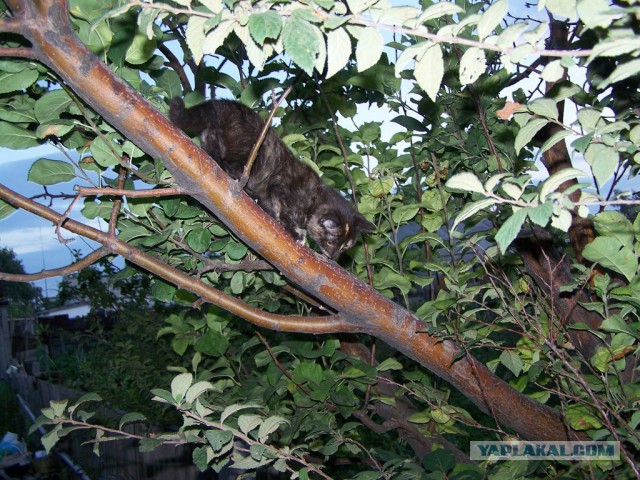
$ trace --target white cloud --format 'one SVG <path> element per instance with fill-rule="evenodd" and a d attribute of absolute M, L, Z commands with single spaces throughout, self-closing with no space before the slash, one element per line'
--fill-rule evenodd
<path fill-rule="evenodd" d="M 11 248 L 19 256 L 49 250 L 60 246 L 60 243 L 55 234 L 54 228 L 32 227 L 14 229 L 0 233 L 0 242 L 3 246 Z M 65 230 L 64 229 L 64 238 L 78 237 Z"/>
<path fill-rule="evenodd" d="M 48 255 L 51 250 L 64 246 L 59 240 L 56 234 L 56 227 L 52 225 L 47 227 L 39 226 L 22 228 L 18 227 L 7 231 L 0 232 L 0 245 L 10 248 L 19 256 L 40 252 L 44 252 Z M 77 248 L 84 249 L 85 245 L 78 242 L 78 235 L 63 228 L 60 233 L 62 238 L 66 240 L 71 239 L 75 240 L 68 245 L 72 248 Z M 104 231 L 106 227 L 105 223 L 96 219 L 89 221 L 82 222 L 90 226 Z"/>

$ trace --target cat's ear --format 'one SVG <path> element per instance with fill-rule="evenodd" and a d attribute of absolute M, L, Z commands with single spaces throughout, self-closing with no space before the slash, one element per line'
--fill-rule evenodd
<path fill-rule="evenodd" d="M 354 226 L 357 231 L 363 233 L 370 233 L 376 230 L 376 226 L 372 223 L 367 220 L 361 213 L 357 213 Z"/>

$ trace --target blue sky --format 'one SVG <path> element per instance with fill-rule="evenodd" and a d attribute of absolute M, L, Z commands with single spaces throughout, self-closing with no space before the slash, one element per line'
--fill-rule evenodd
<path fill-rule="evenodd" d="M 43 270 L 66 266 L 74 260 L 72 249 L 79 249 L 86 254 L 96 248 L 96 244 L 63 230 L 63 238 L 75 238 L 72 242 L 66 245 L 60 243 L 51 223 L 27 212 L 18 210 L 10 216 L 0 221 L 0 246 L 13 249 L 29 274 Z M 61 153 L 51 145 L 43 145 L 31 149 L 16 151 L 0 148 L 0 182 L 21 194 L 28 197 L 43 193 L 43 187 L 27 180 L 28 172 L 32 162 L 40 158 L 62 159 Z M 56 295 L 60 277 L 34 283 L 50 296 Z M 69 184 L 65 183 L 48 187 L 49 192 L 55 194 L 70 191 Z M 58 212 L 64 212 L 71 201 L 56 199 L 51 206 Z M 77 207 L 72 217 L 81 218 L 78 210 L 82 207 Z M 39 202 L 46 204 L 41 198 Z"/>

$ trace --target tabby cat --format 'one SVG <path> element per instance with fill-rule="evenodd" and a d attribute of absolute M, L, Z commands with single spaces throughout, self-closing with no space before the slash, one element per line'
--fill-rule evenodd
<path fill-rule="evenodd" d="M 331 258 L 336 258 L 343 252 L 352 247 L 360 233 L 372 232 L 376 227 L 359 213 L 353 207 L 340 193 L 324 184 L 312 168 L 298 160 L 270 127 L 252 167 L 245 190 L 265 211 L 278 221 L 298 242 L 303 243 L 307 233 L 315 242 L 322 253 Z M 182 99 L 177 97 L 171 100 L 169 117 L 174 124 L 190 134 L 199 135 L 202 147 L 233 179 L 240 180 L 246 161 L 264 126 L 264 121 L 256 112 L 238 102 L 226 100 L 212 100 L 187 109 Z"/>

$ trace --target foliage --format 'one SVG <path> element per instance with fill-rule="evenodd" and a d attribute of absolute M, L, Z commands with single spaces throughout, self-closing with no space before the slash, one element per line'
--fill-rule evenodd
<path fill-rule="evenodd" d="M 567 425 L 592 439 L 620 441 L 623 451 L 621 461 L 587 463 L 511 462 L 470 465 L 457 461 L 467 451 L 469 439 L 505 439 L 513 435 L 421 366 L 386 346 L 364 337 L 284 335 L 256 331 L 217 308 L 202 306 L 195 295 L 156 278 L 147 292 L 155 299 L 182 307 L 168 316 L 159 332 L 181 358 L 170 386 L 155 385 L 155 400 L 178 410 L 183 422 L 179 432 L 140 440 L 143 450 L 162 442 L 194 444 L 194 462 L 203 469 L 231 465 L 247 471 L 266 464 L 300 478 L 541 478 L 550 476 L 630 478 L 639 475 L 632 458 L 640 446 L 637 379 L 640 217 L 628 218 L 611 208 L 614 190 L 637 190 L 640 132 L 637 112 L 640 48 L 637 1 L 541 1 L 539 17 L 505 2 L 455 2 L 400 6 L 381 0 L 317 1 L 181 0 L 168 3 L 72 0 L 69 7 L 77 35 L 115 72 L 165 114 L 169 98 L 183 94 L 193 104 L 212 92 L 267 112 L 284 86 L 293 85 L 286 107 L 276 111 L 278 133 L 301 159 L 318 169 L 326 183 L 350 196 L 379 229 L 341 259 L 339 263 L 424 320 L 424 331 L 459 343 L 517 390 L 560 411 Z M 34 161 L 28 179 L 44 186 L 78 180 L 94 187 L 159 188 L 173 181 L 167 170 L 103 120 L 38 63 L 9 58 L 1 63 L 0 145 L 20 150 L 50 140 L 79 155 Z M 267 268 L 224 224 L 186 196 L 144 197 L 131 194 L 116 221 L 117 238 L 268 313 L 299 314 L 324 308 L 300 296 L 281 273 Z M 65 402 L 53 402 L 40 422 L 54 425 L 45 442 L 48 449 L 70 431 L 65 428 L 94 428 L 98 437 L 125 435 L 91 424 L 89 413 Z M 86 195 L 81 211 L 88 220 L 111 220 L 115 196 Z M 573 231 L 595 229 L 586 246 L 574 242 Z M 374 107 L 383 110 L 390 123 L 363 118 Z M 561 46 L 543 44 L 550 34 L 563 32 Z M 552 162 L 568 143 L 568 166 Z M 23 46 L 12 34 L 0 38 L 9 47 Z M 96 283 L 87 283 L 88 292 L 99 291 Z M 128 265 L 118 277 L 134 274 Z M 543 93 L 536 81 L 549 85 Z"/>
<path fill-rule="evenodd" d="M 9 312 L 12 317 L 23 317 L 35 314 L 41 308 L 42 296 L 40 289 L 28 283 L 0 280 L 0 296 L 2 296 L 3 300 L 8 301 L 9 308 Z M 14 274 L 25 274 L 24 268 L 22 263 L 16 255 L 14 251 L 6 247 L 0 247 L 0 272 Z"/>

